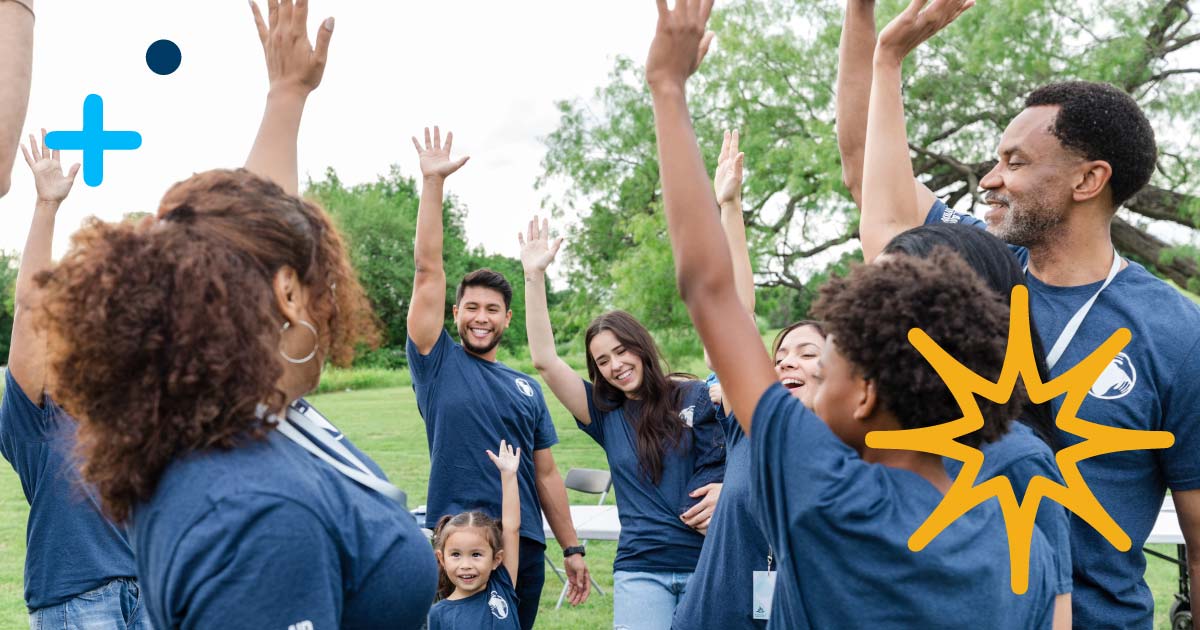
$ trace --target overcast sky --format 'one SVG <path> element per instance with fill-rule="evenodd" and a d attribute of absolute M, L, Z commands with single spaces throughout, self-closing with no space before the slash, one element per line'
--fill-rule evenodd
<path fill-rule="evenodd" d="M 516 230 L 537 208 L 545 193 L 532 189 L 545 151 L 540 139 L 557 128 L 556 100 L 589 97 L 604 82 L 617 54 L 643 60 L 655 25 L 655 4 L 649 0 L 520 0 L 512 3 L 481 0 L 311 0 L 310 33 L 328 15 L 337 19 L 324 82 L 309 100 L 299 140 L 300 177 L 319 177 L 332 166 L 347 183 L 369 182 L 396 162 L 408 176 L 418 174 L 417 159 L 408 137 L 435 123 L 455 133 L 455 153 L 471 155 L 471 162 L 450 178 L 447 189 L 468 205 L 467 232 L 470 244 L 508 255 L 517 255 Z M 55 237 L 55 256 L 65 251 L 69 236 L 89 214 L 112 220 L 130 211 L 152 211 L 168 185 L 201 170 L 242 165 L 257 129 L 267 88 L 264 63 L 247 2 L 239 0 L 123 0 L 119 3 L 88 0 L 38 0 L 33 87 L 26 129 L 73 130 L 81 127 L 83 99 L 92 92 L 104 98 L 106 129 L 140 131 L 144 144 L 136 151 L 107 153 L 103 185 L 91 189 L 80 178 L 60 212 Z M 0 201 L 0 249 L 22 249 L 36 197 L 29 171 L 18 154 L 11 193 Z M 182 66 L 170 76 L 155 75 L 145 66 L 145 51 L 152 42 L 166 38 L 182 49 Z M 1181 62 L 1200 65 L 1200 49 Z M 66 152 L 64 162 L 79 161 L 79 152 Z"/>

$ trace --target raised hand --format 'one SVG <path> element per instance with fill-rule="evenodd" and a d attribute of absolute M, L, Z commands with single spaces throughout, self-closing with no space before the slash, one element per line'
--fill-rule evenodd
<path fill-rule="evenodd" d="M 521 448 L 513 449 L 512 445 L 508 444 L 505 440 L 501 440 L 498 451 L 499 451 L 499 456 L 490 450 L 486 451 L 488 456 L 502 474 L 515 474 L 519 468 Z"/>
<path fill-rule="evenodd" d="M 706 26 L 715 0 L 676 0 L 675 9 L 669 11 L 666 0 L 656 0 L 659 16 L 655 35 L 651 45 L 646 64 L 646 78 L 651 87 L 681 87 L 696 70 L 706 54 L 714 36 L 713 32 L 706 32 Z"/>
<path fill-rule="evenodd" d="M 447 133 L 444 145 L 441 138 L 440 127 L 434 126 L 432 140 L 429 128 L 424 128 L 424 148 L 419 142 L 416 137 L 412 137 L 412 142 L 419 155 L 421 172 L 424 177 L 435 177 L 443 179 L 458 170 L 469 160 L 469 156 L 465 156 L 455 161 L 450 160 L 450 155 L 453 138 L 452 132 Z"/>
<path fill-rule="evenodd" d="M 738 151 L 739 137 L 739 131 L 735 130 L 725 132 L 716 170 L 714 176 L 714 187 L 718 203 L 723 206 L 729 203 L 740 203 L 742 191 L 744 154 Z"/>
<path fill-rule="evenodd" d="M 290 90 L 306 95 L 318 87 L 322 79 L 326 64 L 329 45 L 334 26 L 334 17 L 327 18 L 318 30 L 315 48 L 310 44 L 307 31 L 308 0 L 266 0 L 269 15 L 265 22 L 256 3 L 252 0 L 251 5 L 260 41 L 263 47 L 271 90 Z"/>
<path fill-rule="evenodd" d="M 38 200 L 59 204 L 68 196 L 80 167 L 78 163 L 73 165 L 65 176 L 60 161 L 60 150 L 48 150 L 45 146 L 46 129 L 41 129 L 42 139 L 40 144 L 33 134 L 29 134 L 29 146 L 22 145 L 21 149 L 26 162 L 33 172 L 37 192 Z"/>
<path fill-rule="evenodd" d="M 551 262 L 553 262 L 564 238 L 560 237 L 551 242 L 549 236 L 548 220 L 542 220 L 539 228 L 538 216 L 536 216 L 530 221 L 526 234 L 519 233 L 518 237 L 521 248 L 521 259 L 524 270 L 544 272 Z"/>
<path fill-rule="evenodd" d="M 900 62 L 918 46 L 946 27 L 964 12 L 975 4 L 975 0 L 934 0 L 930 3 L 926 0 L 912 0 L 908 8 L 891 21 L 879 35 L 876 47 L 876 57 L 878 61 L 882 54 L 887 61 Z"/>

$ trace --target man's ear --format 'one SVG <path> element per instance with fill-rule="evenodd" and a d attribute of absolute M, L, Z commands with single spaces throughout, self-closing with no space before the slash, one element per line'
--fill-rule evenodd
<path fill-rule="evenodd" d="M 857 402 L 854 411 L 854 418 L 861 421 L 865 421 L 873 416 L 877 409 L 878 401 L 877 389 L 874 381 L 864 379 L 856 375 L 854 378 L 860 381 L 856 385 Z"/>
<path fill-rule="evenodd" d="M 1096 198 L 1103 194 L 1111 180 L 1112 174 L 1112 166 L 1106 161 L 1098 160 L 1085 162 L 1075 182 L 1073 189 L 1073 200 L 1077 202 L 1085 202 Z"/>
<path fill-rule="evenodd" d="M 511 323 L 511 321 L 513 314 L 513 312 L 510 308 L 507 312 L 506 317 L 505 327 L 507 328 Z"/>

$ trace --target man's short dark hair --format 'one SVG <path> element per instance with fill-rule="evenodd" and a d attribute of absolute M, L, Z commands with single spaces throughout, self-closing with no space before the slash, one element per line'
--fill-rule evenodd
<path fill-rule="evenodd" d="M 481 287 L 497 291 L 502 295 L 506 309 L 510 309 L 513 292 L 511 285 L 501 273 L 485 268 L 468 273 L 461 281 L 456 292 L 456 304 L 460 303 L 467 287 Z"/>
<path fill-rule="evenodd" d="M 1026 98 L 1025 107 L 1056 106 L 1061 107 L 1051 131 L 1066 147 L 1083 155 L 1085 159 L 1107 161 L 1112 168 L 1111 184 L 1114 206 L 1120 206 L 1149 182 L 1157 163 L 1157 149 L 1154 132 L 1142 109 L 1129 94 L 1109 84 L 1080 81 L 1068 81 L 1049 84 L 1035 90 Z"/>

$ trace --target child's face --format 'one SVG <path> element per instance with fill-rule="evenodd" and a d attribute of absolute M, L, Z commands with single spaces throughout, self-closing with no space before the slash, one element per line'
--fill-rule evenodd
<path fill-rule="evenodd" d="M 462 594 L 471 595 L 485 588 L 492 572 L 498 567 L 503 558 L 503 551 L 494 552 L 484 532 L 478 528 L 468 527 L 452 532 L 437 555 L 440 563 L 451 581 Z"/>

